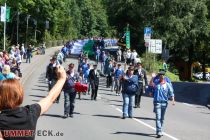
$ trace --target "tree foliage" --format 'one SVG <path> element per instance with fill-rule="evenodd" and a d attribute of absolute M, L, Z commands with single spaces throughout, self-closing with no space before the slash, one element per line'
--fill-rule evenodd
<path fill-rule="evenodd" d="M 35 38 L 35 29 L 37 34 L 37 40 L 41 41 L 45 40 L 46 36 L 46 32 L 49 39 L 49 34 L 51 39 L 70 39 L 83 37 L 87 37 L 100 36 L 107 37 L 109 34 L 109 28 L 106 11 L 102 2 L 102 0 L 79 0 L 81 1 L 73 0 L 14 0 L 7 0 L 7 6 L 11 7 L 11 22 L 7 24 L 7 33 L 9 37 L 13 44 L 16 44 L 17 22 L 18 11 L 20 12 L 19 21 L 19 43 L 24 43 L 26 38 L 26 31 L 27 15 L 30 15 L 29 22 L 28 31 L 29 29 L 28 36 L 29 40 Z M 49 21 L 49 29 L 46 29 L 46 21 Z M 4 37 L 3 36 L 3 31 L 1 30 L 0 38 Z M 4 5 L 4 0 L 0 2 L 1 5 Z M 3 23 L 0 26 L 3 27 Z"/>

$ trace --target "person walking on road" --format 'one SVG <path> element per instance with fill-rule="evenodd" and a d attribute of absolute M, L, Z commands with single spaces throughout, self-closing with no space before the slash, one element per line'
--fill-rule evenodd
<path fill-rule="evenodd" d="M 31 61 L 32 53 L 32 49 L 30 44 L 26 51 L 26 63 L 30 63 Z"/>
<path fill-rule="evenodd" d="M 126 75 L 124 76 L 120 76 L 120 78 L 122 81 L 122 88 L 123 104 L 123 115 L 122 119 L 124 119 L 128 117 L 131 118 L 133 118 L 133 109 L 134 99 L 135 95 L 138 90 L 138 79 L 137 75 L 132 74 L 134 73 L 134 67 L 132 66 L 130 66 L 127 71 Z"/>
<path fill-rule="evenodd" d="M 77 73 L 74 69 L 74 64 L 72 63 L 70 64 L 69 65 L 69 70 L 65 73 L 67 73 L 67 79 L 66 81 L 63 89 L 64 93 L 64 118 L 67 118 L 69 115 L 69 117 L 73 117 L 73 114 L 75 106 L 75 100 L 76 96 L 75 83 L 79 81 L 79 73 Z"/>
<path fill-rule="evenodd" d="M 21 105 L 23 101 L 24 97 L 24 93 L 23 88 L 19 81 L 14 79 L 9 79 L 1 81 L 0 82 L 0 115 L 0 139 L 3 140 L 17 140 L 15 139 L 22 140 L 34 140 L 35 138 L 37 121 L 40 116 L 41 115 L 48 111 L 48 110 L 52 105 L 54 101 L 61 92 L 61 90 L 66 80 L 66 74 L 64 69 L 61 65 L 60 67 L 57 67 L 57 73 L 58 79 L 56 83 L 45 98 L 41 99 L 39 102 L 34 104 L 28 105 L 22 107 Z M 17 132 L 16 129 L 20 135 L 15 135 L 16 133 L 9 135 L 8 136 L 8 132 Z"/>
<path fill-rule="evenodd" d="M 138 82 L 139 88 L 135 96 L 135 106 L 133 107 L 138 108 L 140 108 L 141 96 L 142 96 L 144 91 L 144 87 L 142 86 L 144 86 L 143 82 L 145 82 L 145 86 L 147 89 L 148 85 L 148 82 L 146 72 L 146 70 L 142 68 L 142 64 L 139 62 L 137 64 L 137 69 L 133 72 L 135 73 L 133 74 L 138 76 Z"/>
<path fill-rule="evenodd" d="M 99 75 L 100 75 L 97 69 L 97 64 L 94 64 L 93 67 L 94 68 L 90 70 L 89 77 L 90 82 L 91 86 L 92 93 L 91 96 L 91 100 L 97 100 L 98 87 L 99 83 Z"/>
<path fill-rule="evenodd" d="M 115 72 L 115 77 L 116 91 L 116 95 L 119 96 L 121 91 L 122 85 L 120 78 L 120 76 L 124 75 L 124 72 L 121 67 L 121 64 L 118 64 L 118 67 Z"/>
<path fill-rule="evenodd" d="M 168 104 L 168 99 L 170 98 L 172 100 L 172 104 L 175 105 L 175 102 L 173 89 L 170 83 L 167 82 L 164 77 L 165 73 L 165 71 L 161 71 L 157 74 L 159 75 L 158 77 L 159 79 L 155 81 L 159 81 L 158 82 L 154 82 L 149 85 L 152 86 L 153 90 L 153 91 L 149 93 L 151 97 L 152 95 L 154 99 L 153 98 L 154 109 L 156 116 L 156 130 L 157 138 L 159 138 L 164 135 L 162 134 L 163 130 L 164 118 L 165 114 Z"/>
<path fill-rule="evenodd" d="M 50 63 L 47 67 L 46 77 L 46 81 L 48 81 L 48 85 L 49 91 L 50 91 L 57 81 L 58 79 L 57 80 L 56 69 L 57 64 L 56 61 L 57 61 L 56 57 L 52 57 L 54 58 L 51 58 Z M 55 102 L 58 103 L 59 103 L 60 96 L 59 94 Z"/>
<path fill-rule="evenodd" d="M 115 72 L 117 68 L 116 67 L 117 64 L 114 60 L 113 65 L 111 71 L 111 77 L 112 81 L 111 90 L 113 93 L 113 90 L 116 90 L 116 85 L 115 76 Z"/>
<path fill-rule="evenodd" d="M 122 52 L 120 48 L 117 52 L 117 61 L 120 62 L 121 62 Z"/>

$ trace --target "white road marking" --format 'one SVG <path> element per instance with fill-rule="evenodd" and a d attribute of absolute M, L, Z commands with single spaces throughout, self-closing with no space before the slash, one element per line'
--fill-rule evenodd
<path fill-rule="evenodd" d="M 134 118 L 133 119 L 133 120 L 151 129 L 155 131 L 156 131 L 156 128 L 138 119 Z M 163 135 L 164 135 L 168 137 L 173 140 L 179 140 L 179 139 L 171 135 L 164 132 L 163 131 Z M 110 106 L 116 109 L 116 110 L 122 113 L 122 110 L 118 108 L 117 108 L 113 105 Z"/>
<path fill-rule="evenodd" d="M 195 106 L 187 103 L 181 103 L 187 106 L 193 107 Z"/>

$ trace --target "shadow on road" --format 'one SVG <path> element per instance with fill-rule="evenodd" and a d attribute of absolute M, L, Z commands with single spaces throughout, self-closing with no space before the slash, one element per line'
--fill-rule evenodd
<path fill-rule="evenodd" d="M 108 101 L 118 102 L 122 102 L 124 101 L 116 100 L 110 100 Z"/>
<path fill-rule="evenodd" d="M 36 97 L 45 98 L 46 96 L 34 95 L 30 95 L 28 96 Z"/>
<path fill-rule="evenodd" d="M 116 96 L 116 94 L 114 92 L 113 94 L 109 93 L 100 93 L 100 94 L 112 96 Z"/>
<path fill-rule="evenodd" d="M 110 105 L 122 107 L 122 105 L 116 104 L 108 104 Z"/>
<path fill-rule="evenodd" d="M 43 114 L 42 116 L 54 117 L 59 118 L 63 118 L 63 115 L 50 114 Z"/>
<path fill-rule="evenodd" d="M 135 117 L 136 119 L 145 120 L 151 120 L 155 121 L 157 119 L 153 118 L 141 117 Z"/>
<path fill-rule="evenodd" d="M 38 85 L 34 85 L 34 86 L 46 88 L 48 89 L 48 86 Z"/>
<path fill-rule="evenodd" d="M 117 132 L 112 134 L 125 134 L 134 135 L 138 135 L 150 137 L 156 137 L 156 135 L 154 134 L 149 134 L 136 132 Z"/>
<path fill-rule="evenodd" d="M 99 115 L 93 115 L 91 116 L 100 117 L 113 118 L 122 118 L 120 116 L 108 115 L 103 115 L 97 114 Z"/>
<path fill-rule="evenodd" d="M 31 90 L 43 91 L 47 91 L 48 93 L 48 90 L 44 89 L 33 89 Z"/>

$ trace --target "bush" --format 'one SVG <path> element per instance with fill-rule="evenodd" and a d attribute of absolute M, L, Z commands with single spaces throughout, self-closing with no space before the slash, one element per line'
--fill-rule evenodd
<path fill-rule="evenodd" d="M 159 61 L 157 61 L 157 55 L 156 54 L 146 53 L 148 54 L 143 54 L 142 59 L 142 63 L 144 68 L 149 72 L 158 72 L 162 65 L 163 64 Z"/>

